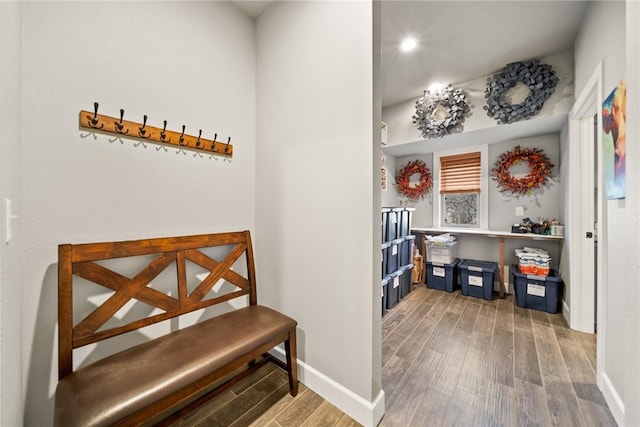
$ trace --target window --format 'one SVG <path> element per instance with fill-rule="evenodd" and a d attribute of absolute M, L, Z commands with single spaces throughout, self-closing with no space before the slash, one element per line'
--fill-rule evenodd
<path fill-rule="evenodd" d="M 478 226 L 478 215 L 479 193 L 465 193 L 463 194 L 446 194 L 442 195 L 443 204 L 443 221 L 445 226 Z"/>
<path fill-rule="evenodd" d="M 481 151 L 475 151 L 439 157 L 439 166 L 440 220 L 442 226 L 480 227 L 481 197 L 482 182 Z"/>

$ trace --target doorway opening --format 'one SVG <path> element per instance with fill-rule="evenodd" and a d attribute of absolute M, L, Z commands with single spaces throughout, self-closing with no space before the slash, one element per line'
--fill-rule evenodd
<path fill-rule="evenodd" d="M 602 78 L 602 64 L 598 65 L 574 104 L 569 116 L 569 178 L 571 190 L 567 199 L 567 217 L 571 222 L 565 242 L 569 251 L 569 271 L 570 275 L 568 316 L 570 328 L 589 333 L 598 333 L 596 340 L 596 374 L 598 386 L 602 387 L 601 381 L 606 356 L 604 350 L 606 326 L 603 322 L 605 315 L 604 309 L 605 305 L 606 273 L 604 266 L 606 266 L 606 220 L 602 190 L 603 171 L 601 150 L 602 140 L 600 127 L 602 98 L 601 82 Z"/>

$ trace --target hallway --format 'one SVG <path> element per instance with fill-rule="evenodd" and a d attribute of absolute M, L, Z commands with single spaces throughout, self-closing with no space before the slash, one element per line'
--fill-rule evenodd
<path fill-rule="evenodd" d="M 451 294 L 416 285 L 413 292 L 384 316 L 382 328 L 383 366 L 383 385 L 386 395 L 386 412 L 380 426 L 513 426 L 517 425 L 560 426 L 616 426 L 615 422 L 595 382 L 596 350 L 595 336 L 570 330 L 561 315 L 520 308 L 515 303 L 514 295 L 508 295 L 506 299 L 489 301 L 463 296 L 457 291 Z"/>

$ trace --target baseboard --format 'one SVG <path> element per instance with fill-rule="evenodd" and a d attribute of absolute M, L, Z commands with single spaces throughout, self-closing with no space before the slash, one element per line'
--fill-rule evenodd
<path fill-rule="evenodd" d="M 337 407 L 356 421 L 366 427 L 376 427 L 384 415 L 385 408 L 384 390 L 380 390 L 378 395 L 373 402 L 369 402 L 315 369 L 304 363 L 298 360 L 298 377 L 299 381 L 329 402 Z M 280 347 L 276 347 L 269 352 L 281 361 L 285 361 L 285 353 Z"/>
<path fill-rule="evenodd" d="M 621 426 L 625 425 L 625 405 L 607 375 L 603 372 L 600 383 L 603 395 L 617 424 Z"/>
<path fill-rule="evenodd" d="M 569 306 L 565 300 L 563 298 L 562 301 L 562 313 L 568 325 L 571 325 L 570 316 L 570 310 Z"/>

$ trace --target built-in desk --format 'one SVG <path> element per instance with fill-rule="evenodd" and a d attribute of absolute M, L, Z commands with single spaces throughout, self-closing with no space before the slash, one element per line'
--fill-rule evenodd
<path fill-rule="evenodd" d="M 529 233 L 514 233 L 501 231 L 457 228 L 418 228 L 414 227 L 411 231 L 427 234 L 435 235 L 447 233 L 454 235 L 471 235 L 484 236 L 490 238 L 496 238 L 499 243 L 499 295 L 502 299 L 506 291 L 504 285 L 505 249 L 505 238 L 527 240 L 553 240 L 561 242 L 564 240 L 564 236 L 558 236 L 544 235 Z M 422 248 L 423 255 L 426 254 L 424 246 Z"/>

